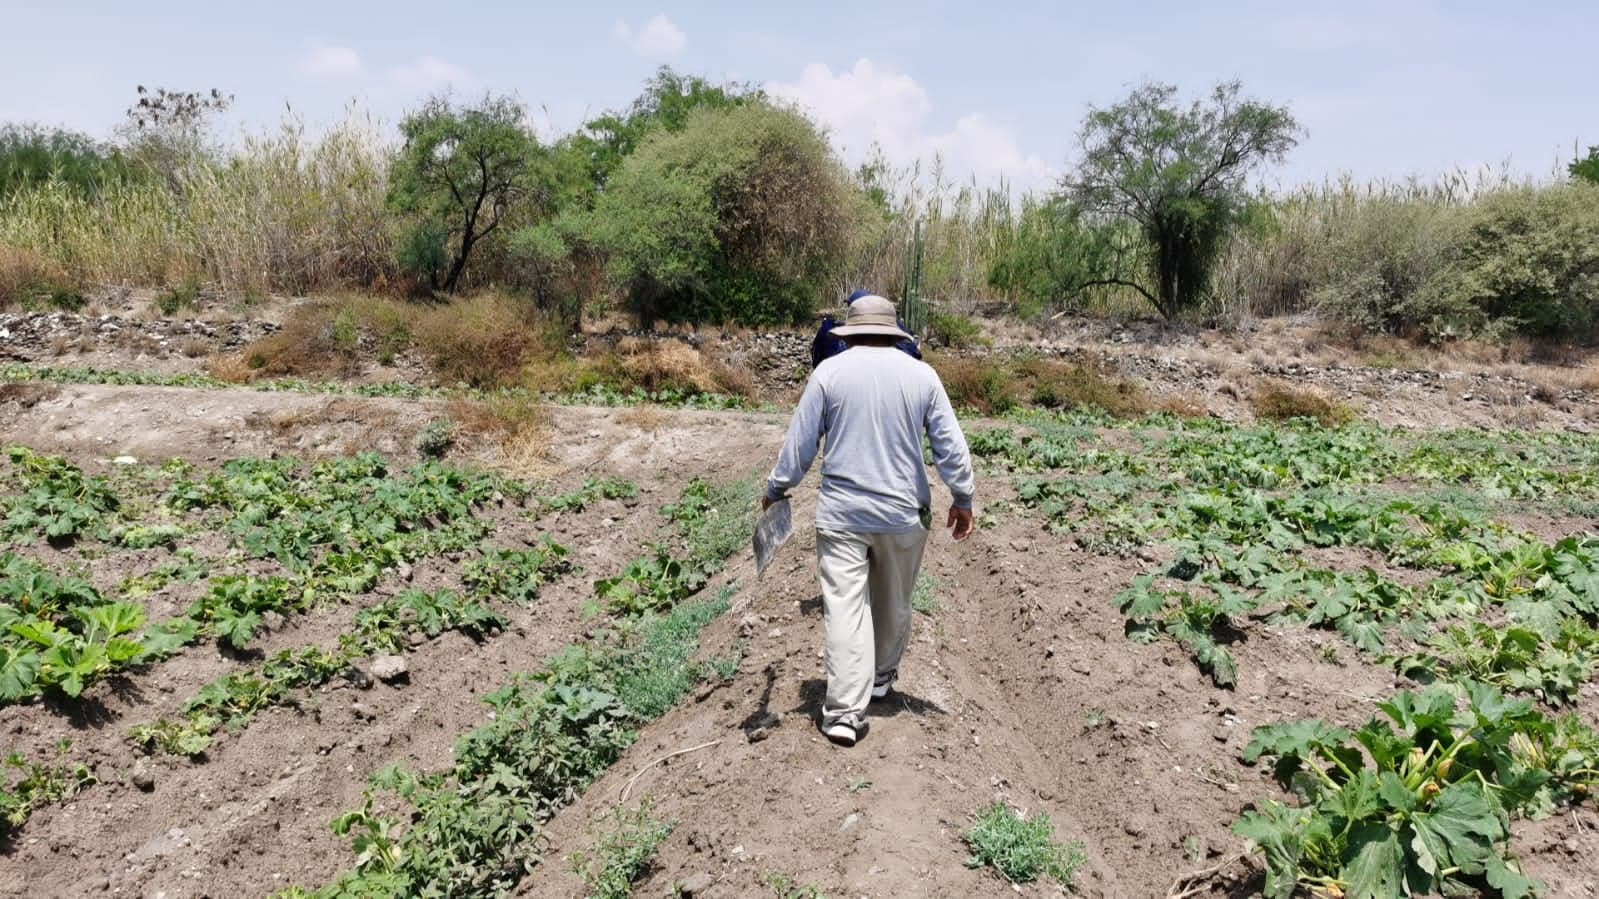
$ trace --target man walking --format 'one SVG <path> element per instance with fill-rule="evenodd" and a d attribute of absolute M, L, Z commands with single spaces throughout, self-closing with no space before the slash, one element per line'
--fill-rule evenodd
<path fill-rule="evenodd" d="M 816 514 L 816 540 L 825 619 L 827 690 L 822 712 L 822 732 L 835 743 L 851 746 L 865 735 L 867 703 L 890 693 L 910 633 L 910 597 L 931 525 L 931 493 L 923 459 L 922 436 L 929 437 L 938 473 L 953 495 L 946 523 L 958 542 L 971 533 L 974 480 L 969 451 L 942 383 L 931 367 L 894 347 L 910 336 L 899 327 L 892 302 L 872 294 L 852 301 L 844 325 L 830 332 L 848 342 L 850 349 L 822 361 L 810 378 L 791 420 L 784 446 L 767 485 L 762 509 L 781 499 L 802 480 L 825 439 L 821 489 Z"/>

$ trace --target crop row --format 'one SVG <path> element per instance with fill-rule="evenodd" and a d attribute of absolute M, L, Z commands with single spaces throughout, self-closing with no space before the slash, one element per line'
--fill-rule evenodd
<path fill-rule="evenodd" d="M 203 636 L 214 637 L 237 649 L 249 646 L 268 614 L 300 612 L 322 601 L 359 595 L 373 588 L 383 571 L 429 556 L 471 548 L 487 533 L 488 525 L 473 514 L 478 505 L 526 493 L 520 485 L 495 476 L 451 469 L 431 461 L 394 473 L 380 457 L 370 454 L 320 463 L 303 472 L 293 460 L 236 460 L 202 479 L 180 462 L 162 468 L 159 499 L 139 519 L 110 521 L 113 512 L 130 508 L 104 478 L 87 476 L 66 461 L 18 448 L 11 450 L 12 475 L 25 489 L 0 498 L 17 535 L 32 533 L 46 539 L 103 539 L 132 549 L 174 544 L 189 532 L 215 531 L 225 535 L 234 551 L 248 559 L 275 562 L 285 574 L 226 573 L 213 576 L 184 615 L 149 627 L 145 610 L 133 597 L 113 601 L 82 579 L 60 576 L 21 556 L 0 555 L 0 704 L 27 699 L 52 689 L 74 698 L 92 681 L 160 659 Z M 128 586 L 154 589 L 194 571 L 193 560 L 180 557 Z"/>
<path fill-rule="evenodd" d="M 1599 737 L 1574 715 L 1552 716 L 1505 691 L 1526 693 L 1550 704 L 1573 703 L 1599 660 L 1599 538 L 1580 535 L 1547 542 L 1492 521 L 1484 512 L 1508 502 L 1585 503 L 1599 493 L 1599 441 L 1562 435 L 1406 434 L 1363 425 L 1328 429 L 1309 424 L 1253 428 L 1171 421 L 1112 432 L 1102 422 L 1034 419 L 1030 436 L 1008 429 L 973 436 L 974 451 L 1017 472 L 1017 500 L 1092 551 L 1128 554 L 1159 542 L 1169 557 L 1116 597 L 1132 640 L 1175 640 L 1223 688 L 1236 681 L 1236 664 L 1227 647 L 1259 622 L 1334 629 L 1362 653 L 1432 686 L 1398 693 L 1354 732 L 1311 719 L 1257 727 L 1243 761 L 1267 760 L 1295 803 L 1261 800 L 1234 825 L 1267 859 L 1266 896 L 1285 899 L 1306 890 L 1323 897 L 1446 894 L 1534 895 L 1541 887 L 1521 873 L 1509 849 L 1511 819 L 1546 816 L 1565 804 L 1586 800 L 1599 783 Z M 1368 566 L 1352 572 L 1317 567 L 1311 549 L 1358 549 L 1381 555 L 1388 566 L 1429 574 L 1419 587 L 1401 583 Z M 1443 485 L 1444 493 L 1428 499 L 1428 485 Z"/>
<path fill-rule="evenodd" d="M 297 702 L 298 691 L 322 686 L 340 676 L 359 677 L 355 665 L 371 656 L 405 651 L 413 636 L 431 639 L 452 630 L 478 640 L 505 627 L 507 622 L 487 602 L 502 599 L 526 605 L 536 599 L 539 587 L 568 569 L 566 548 L 548 541 L 531 550 L 494 550 L 465 566 L 471 595 L 463 597 L 450 590 L 433 591 L 408 590 L 358 612 L 351 630 L 341 634 L 336 648 L 328 649 L 315 645 L 281 651 L 253 670 L 231 672 L 205 685 L 180 707 L 178 720 L 163 719 L 133 727 L 129 737 L 139 747 L 192 757 L 207 752 L 219 728 L 238 733 L 262 709 Z"/>
<path fill-rule="evenodd" d="M 595 582 L 595 599 L 614 614 L 587 640 L 549 658 L 537 672 L 521 674 L 483 699 L 493 710 L 492 721 L 457 739 L 454 765 L 445 772 L 418 773 L 390 767 L 375 774 L 361 807 L 334 819 L 334 833 L 350 838 L 357 855 L 355 868 L 319 890 L 290 889 L 286 897 L 421 896 L 499 896 L 510 890 L 541 860 L 537 841 L 544 823 L 605 771 L 636 738 L 639 727 L 670 709 L 702 678 L 730 667 L 694 661 L 700 631 L 727 608 L 731 587 L 710 599 L 692 598 L 748 534 L 754 501 L 753 480 L 720 488 L 696 480 L 680 502 L 663 510 L 669 521 L 655 545 L 619 575 Z M 624 582 L 629 596 L 650 596 L 649 602 L 616 603 L 614 596 Z M 662 568 L 671 569 L 670 588 L 659 588 Z M 399 805 L 401 812 L 384 812 L 384 805 Z"/>

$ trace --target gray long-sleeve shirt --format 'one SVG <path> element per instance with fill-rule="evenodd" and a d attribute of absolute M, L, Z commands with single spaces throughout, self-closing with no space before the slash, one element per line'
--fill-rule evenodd
<path fill-rule="evenodd" d="M 920 527 L 920 509 L 931 506 L 931 493 L 923 457 L 922 434 L 927 433 L 939 475 L 951 492 L 955 506 L 968 509 L 973 505 L 974 477 L 968 447 L 941 381 L 931 367 L 892 347 L 857 346 L 823 361 L 812 374 L 791 420 L 785 443 L 767 486 L 766 497 L 778 500 L 801 482 L 825 439 L 821 489 L 816 514 L 817 528 L 857 532 L 902 533 Z"/>

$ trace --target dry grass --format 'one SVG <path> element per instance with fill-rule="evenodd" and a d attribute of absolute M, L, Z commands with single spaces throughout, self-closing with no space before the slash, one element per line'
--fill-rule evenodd
<path fill-rule="evenodd" d="M 420 307 L 411 325 L 411 332 L 418 346 L 428 356 L 441 380 L 484 388 L 520 383 L 524 366 L 537 355 L 558 351 L 561 344 L 559 330 L 537 320 L 531 303 L 498 293 L 486 293 L 436 306 Z"/>
<path fill-rule="evenodd" d="M 991 415 L 1027 405 L 1056 409 L 1095 407 L 1119 417 L 1137 417 L 1157 407 L 1139 386 L 1115 376 L 1097 363 L 1077 363 L 1035 358 L 1010 359 L 998 356 L 976 357 L 949 357 L 930 355 L 929 360 L 942 379 L 953 404 Z M 1188 403 L 1176 403 L 1173 408 L 1189 409 Z"/>
<path fill-rule="evenodd" d="M 50 282 L 58 280 L 58 273 L 52 270 L 36 252 L 28 248 L 4 245 L 0 245 L 0 310 L 22 304 L 28 295 Z"/>
<path fill-rule="evenodd" d="M 486 401 L 452 400 L 447 406 L 447 417 L 458 425 L 460 436 L 477 439 L 479 460 L 484 464 L 516 477 L 531 480 L 547 479 L 558 473 L 559 469 L 551 449 L 551 417 L 549 409 L 526 399 L 497 398 Z"/>
<path fill-rule="evenodd" d="M 249 345 L 241 353 L 244 364 L 254 377 L 351 377 L 360 370 L 359 334 L 353 320 L 334 303 L 320 301 L 299 307 L 285 321 L 281 330 Z M 237 376 L 236 368 L 229 362 L 212 371 L 214 376 L 230 380 Z"/>
<path fill-rule="evenodd" d="M 655 434 L 670 420 L 671 416 L 657 406 L 641 404 L 623 409 L 617 416 L 617 421 L 624 426 L 643 432 Z"/>
<path fill-rule="evenodd" d="M 1250 396 L 1250 404 L 1257 418 L 1281 421 L 1297 418 L 1312 418 L 1327 427 L 1334 427 L 1346 423 L 1355 417 L 1354 411 L 1347 406 L 1333 401 L 1315 391 L 1298 389 L 1278 381 L 1269 380 L 1257 386 Z"/>

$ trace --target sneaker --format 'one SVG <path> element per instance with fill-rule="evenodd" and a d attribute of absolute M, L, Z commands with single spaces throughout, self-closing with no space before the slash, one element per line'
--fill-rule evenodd
<path fill-rule="evenodd" d="M 843 747 L 851 747 L 864 737 L 866 732 L 866 727 L 863 723 L 859 728 L 844 722 L 836 722 L 824 726 L 821 730 L 828 740 Z"/>
<path fill-rule="evenodd" d="M 876 676 L 871 693 L 872 699 L 882 699 L 889 695 L 897 678 L 897 669 Z"/>

